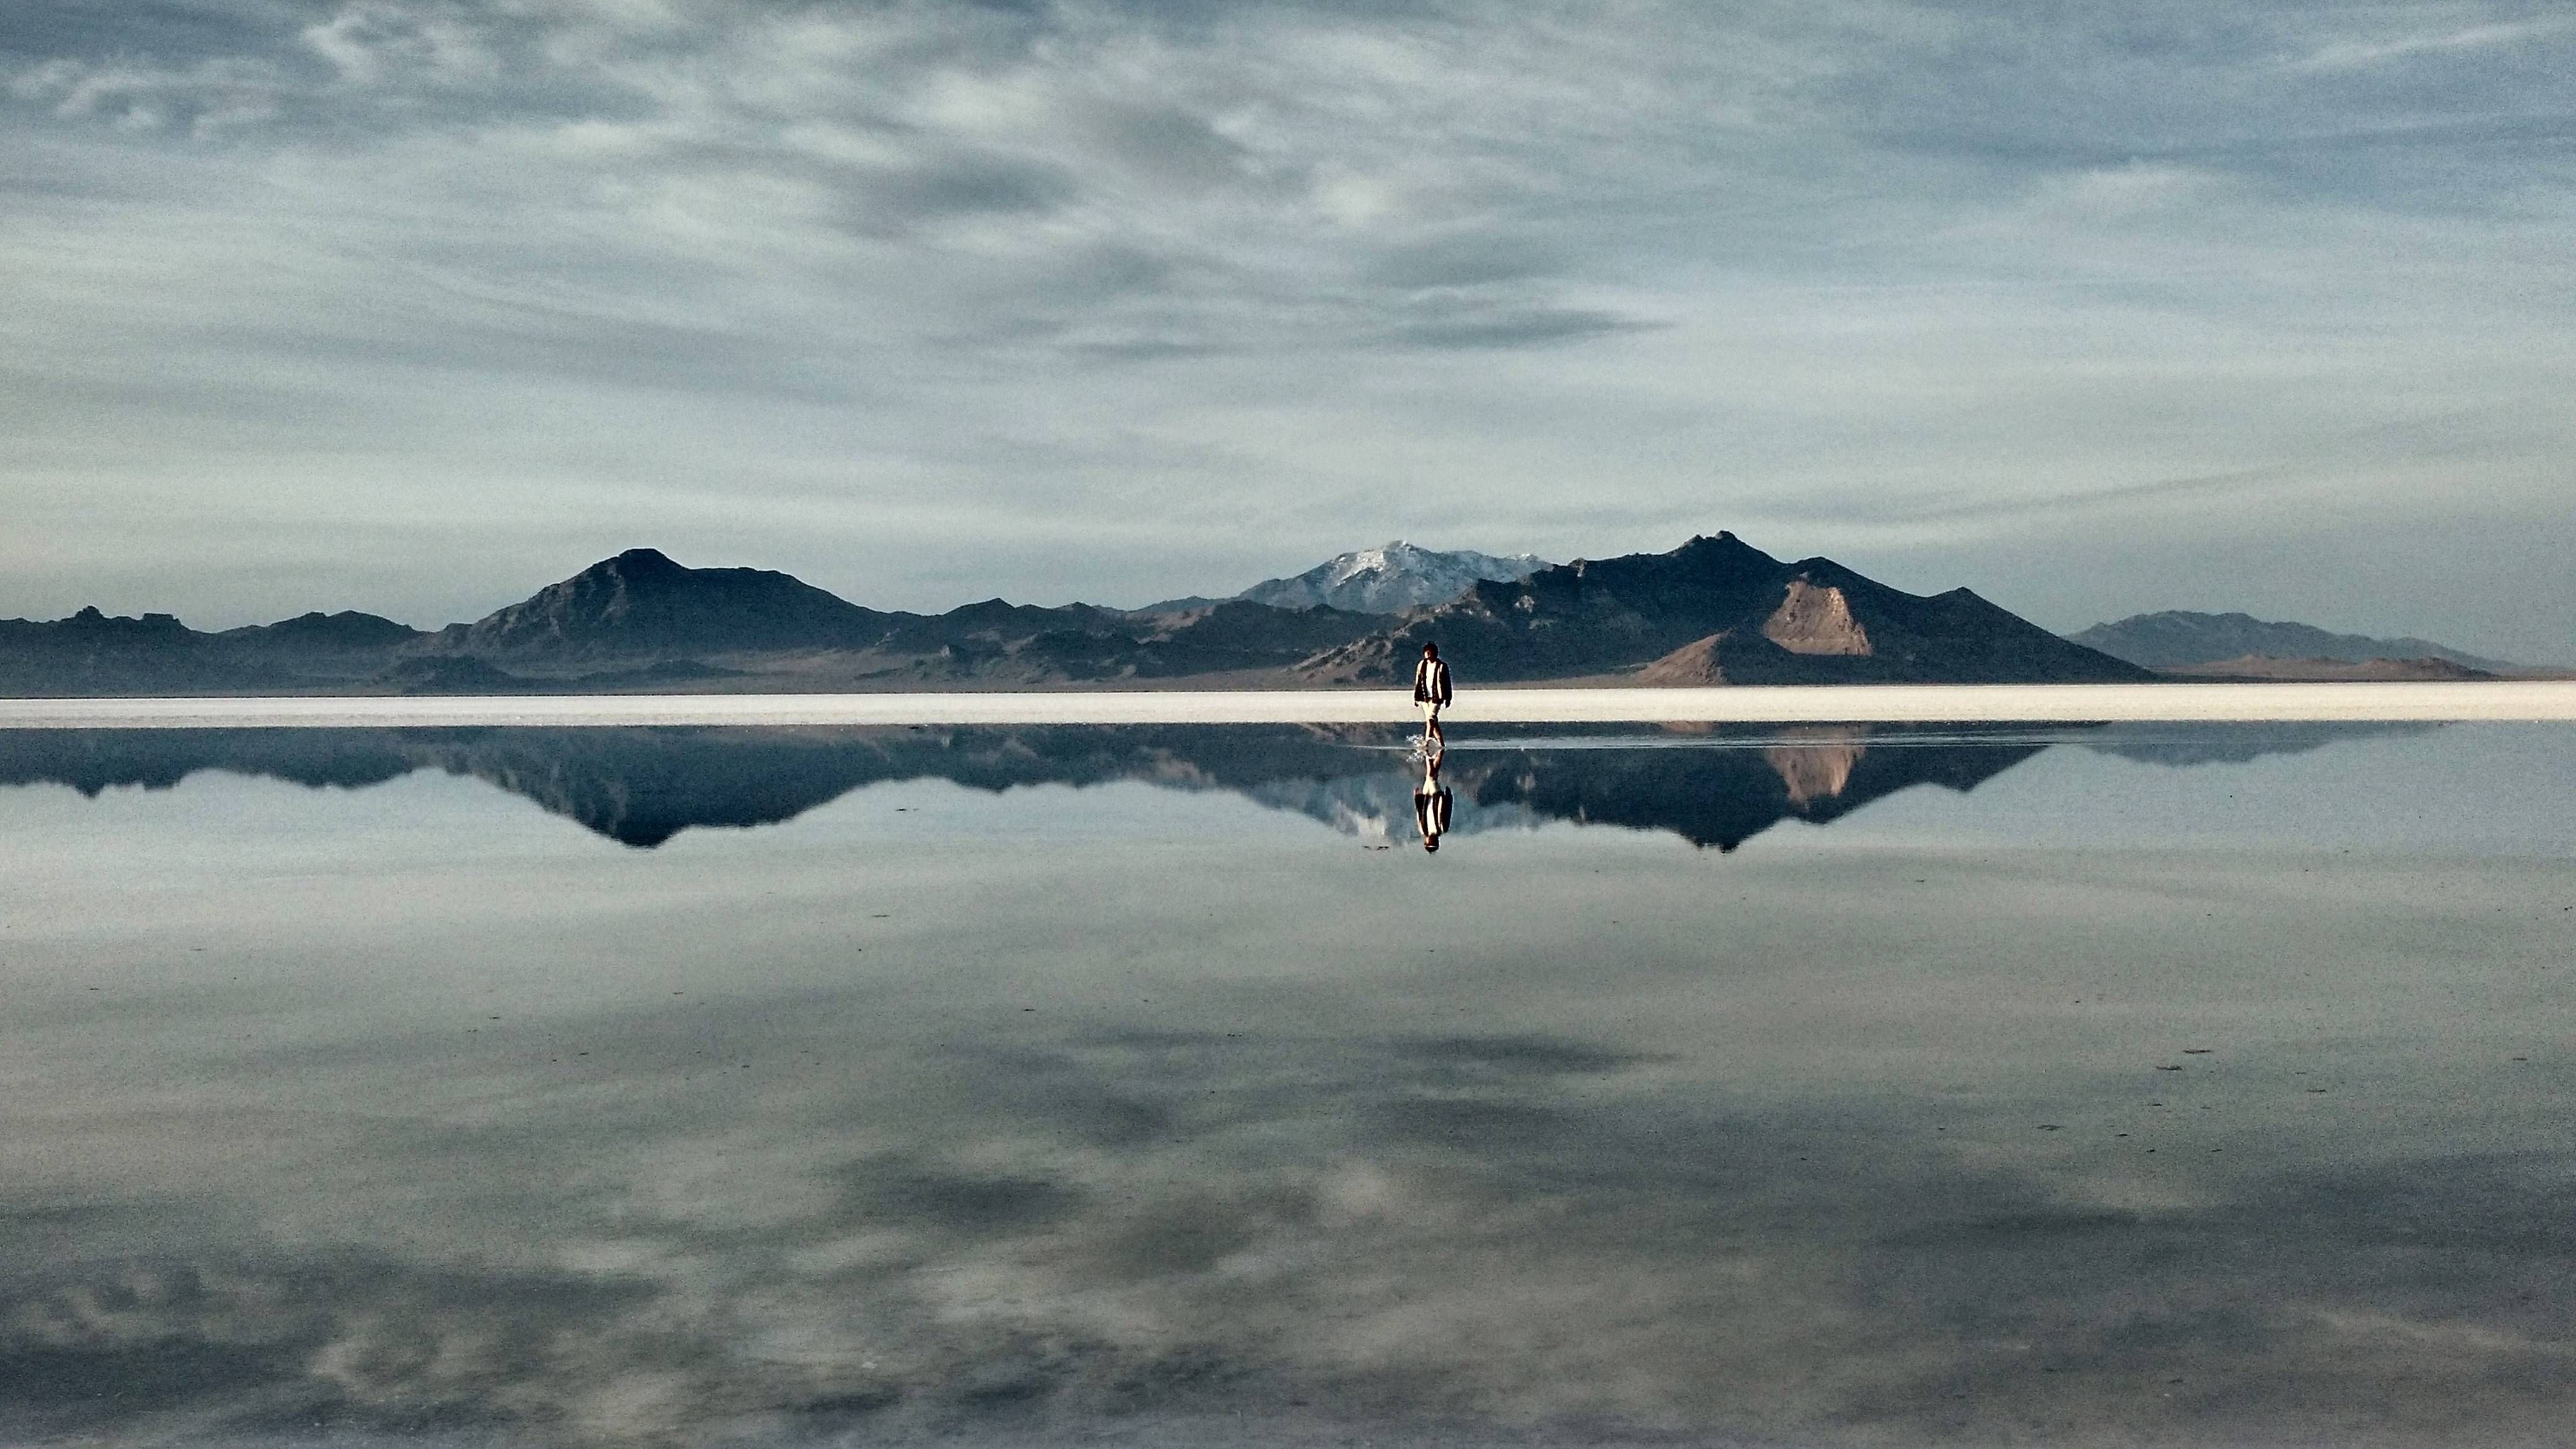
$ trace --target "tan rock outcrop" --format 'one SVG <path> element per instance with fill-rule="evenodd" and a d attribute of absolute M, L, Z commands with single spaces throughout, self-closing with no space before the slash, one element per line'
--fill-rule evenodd
<path fill-rule="evenodd" d="M 1784 600 L 1762 625 L 1762 634 L 1786 650 L 1803 655 L 1866 656 L 1874 653 L 1869 635 L 1852 613 L 1848 600 L 1841 588 L 1815 585 L 1802 576 L 1790 580 Z"/>

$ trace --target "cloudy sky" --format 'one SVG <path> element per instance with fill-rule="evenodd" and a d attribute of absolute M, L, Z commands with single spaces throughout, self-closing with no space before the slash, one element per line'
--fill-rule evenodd
<path fill-rule="evenodd" d="M 1573 558 L 1659 548 L 1726 526 L 1784 558 L 1825 552 L 1918 591 L 1965 584 L 2060 629 L 2151 607 L 2231 608 L 2575 661 L 2576 14 L 2556 4 L 1915 3 L 1358 3 L 791 4 L 733 0 L 27 0 L 0 11 L 0 616 L 166 609 L 208 627 L 351 606 L 430 625 L 477 615 L 621 546 L 786 569 L 870 605 L 938 609 L 986 596 L 1116 603 L 1237 587 L 1385 538 Z"/>

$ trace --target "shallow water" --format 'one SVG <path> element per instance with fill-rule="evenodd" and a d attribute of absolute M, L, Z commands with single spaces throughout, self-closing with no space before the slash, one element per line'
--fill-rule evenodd
<path fill-rule="evenodd" d="M 1436 856 L 1421 851 L 1400 735 L 1301 728 L 0 732 L 0 1438 L 211 1443 L 407 1438 L 470 1443 L 981 1441 L 2541 1444 L 2576 1416 L 2575 734 L 2556 726 L 1618 732 L 1460 732 L 1446 763 L 1453 827 Z"/>

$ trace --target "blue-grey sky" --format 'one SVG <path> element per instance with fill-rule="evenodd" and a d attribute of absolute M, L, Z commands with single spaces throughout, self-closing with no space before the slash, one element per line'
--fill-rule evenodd
<path fill-rule="evenodd" d="M 1931 3 L 1393 3 L 790 4 L 732 0 L 19 0 L 0 16 L 0 616 L 165 609 L 209 627 L 350 606 L 430 625 L 477 615 L 622 546 L 787 569 L 863 603 L 934 610 L 984 596 L 1119 603 L 1238 587 L 1385 538 L 1572 558 L 1660 548 L 1725 526 L 1783 557 L 1823 552 L 1920 591 L 1964 583 L 2055 628 L 2166 606 L 2245 610 L 2549 661 L 2576 654 L 2576 13 L 2563 4 Z"/>

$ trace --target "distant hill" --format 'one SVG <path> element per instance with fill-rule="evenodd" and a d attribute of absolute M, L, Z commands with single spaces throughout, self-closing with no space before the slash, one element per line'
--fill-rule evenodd
<path fill-rule="evenodd" d="M 1207 609 L 1232 600 L 1198 595 L 1190 595 L 1163 600 L 1134 609 L 1120 611 L 1135 617 L 1175 614 Z"/>
<path fill-rule="evenodd" d="M 894 617 L 852 604 L 784 573 L 746 568 L 691 569 L 650 548 L 625 551 L 441 638 L 443 648 L 476 656 L 545 655 L 550 661 L 679 653 L 868 648 L 886 635 Z"/>
<path fill-rule="evenodd" d="M 2151 669 L 2182 669 L 2258 657 L 2273 660 L 2334 660 L 2355 663 L 2377 660 L 2440 659 L 2488 673 L 2513 671 L 2517 666 L 2414 637 L 2387 638 L 2335 633 L 2303 623 L 2262 621 L 2240 612 L 2216 614 L 2177 610 L 2142 614 L 2093 626 L 2068 637 L 2076 643 Z"/>
<path fill-rule="evenodd" d="M 0 694 L 23 697 L 241 692 L 280 692 L 362 679 L 377 672 L 398 650 L 431 637 L 393 621 L 359 613 L 311 614 L 274 624 L 209 633 L 192 630 L 171 615 L 111 616 L 87 606 L 68 618 L 52 621 L 0 620 Z"/>
<path fill-rule="evenodd" d="M 2152 678 L 2148 671 L 2060 638 L 1962 588 L 1929 598 L 1903 593 L 1821 557 L 1786 564 L 1725 533 L 1693 539 L 1674 551 L 1554 566 L 1517 581 L 1481 582 L 1452 602 L 1411 612 L 1397 626 L 1316 657 L 1299 670 L 1317 680 L 1362 683 L 1402 678 L 1426 641 L 1436 641 L 1462 681 L 1558 678 L 1633 672 L 1636 683 L 1677 685 L 1902 682 L 2120 682 Z"/>
<path fill-rule="evenodd" d="M 325 614 L 317 611 L 274 623 L 226 630 L 215 636 L 226 648 L 249 653 L 303 654 L 318 653 L 364 653 L 395 648 L 428 639 L 427 633 L 379 616 L 352 611 Z"/>
<path fill-rule="evenodd" d="M 2213 680 L 2380 681 L 2472 681 L 2497 679 L 2499 675 L 2439 657 L 2393 658 L 2380 657 L 2357 661 L 2327 658 L 2284 659 L 2260 654 L 2159 671 L 2183 678 Z"/>

